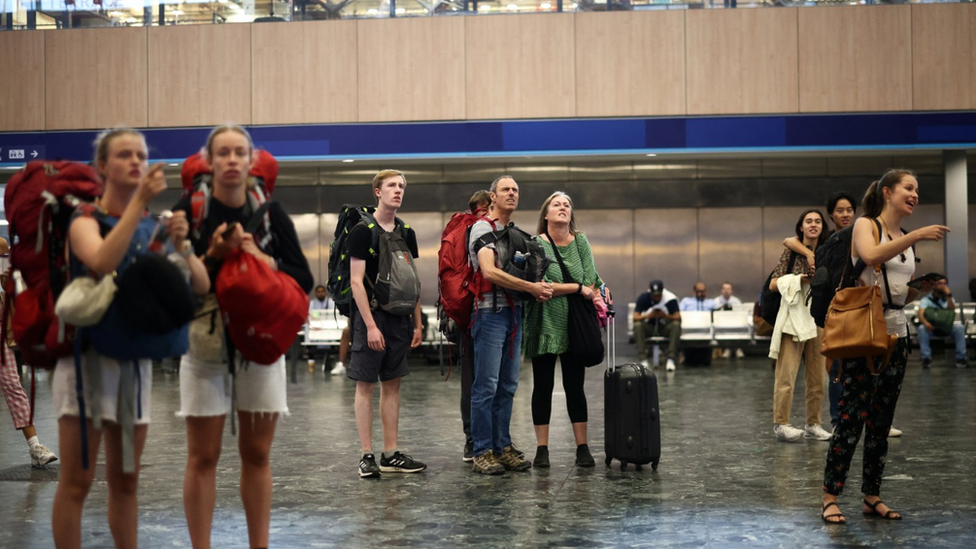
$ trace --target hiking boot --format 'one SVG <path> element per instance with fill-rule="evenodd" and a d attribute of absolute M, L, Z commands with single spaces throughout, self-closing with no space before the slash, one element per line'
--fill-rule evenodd
<path fill-rule="evenodd" d="M 58 460 L 57 456 L 42 444 L 38 443 L 30 447 L 29 451 L 31 459 L 31 465 L 35 468 L 43 468 L 48 464 Z"/>
<path fill-rule="evenodd" d="M 462 461 L 468 463 L 473 462 L 474 458 L 473 442 L 466 442 L 464 448 L 463 452 Z"/>
<path fill-rule="evenodd" d="M 505 469 L 496 459 L 491 450 L 489 450 L 484 453 L 474 458 L 472 468 L 473 472 L 488 475 L 500 475 L 504 473 Z"/>
<path fill-rule="evenodd" d="M 388 458 L 385 454 L 381 454 L 380 469 L 383 472 L 400 473 L 419 473 L 427 468 L 426 464 L 416 461 L 410 456 L 398 451 Z"/>
<path fill-rule="evenodd" d="M 774 432 L 780 442 L 798 442 L 803 436 L 805 432 L 789 425 L 781 425 L 777 424 L 774 428 Z"/>
<path fill-rule="evenodd" d="M 524 459 L 525 457 L 525 453 L 519 449 L 518 449 L 516 445 L 513 441 L 510 445 L 510 447 L 515 454 L 519 457 Z"/>
<path fill-rule="evenodd" d="M 501 464 L 506 470 L 515 471 L 526 471 L 532 467 L 531 463 L 523 457 L 518 454 L 511 446 L 507 446 L 497 458 L 497 462 Z"/>
<path fill-rule="evenodd" d="M 549 468 L 550 464 L 548 446 L 538 446 L 537 449 L 536 455 L 532 463 L 533 467 L 540 468 Z"/>
<path fill-rule="evenodd" d="M 374 454 L 369 453 L 363 455 L 360 461 L 358 470 L 360 478 L 379 478 L 381 475 L 381 471 L 376 463 Z"/>
<path fill-rule="evenodd" d="M 579 467 L 595 467 L 595 461 L 590 452 L 587 444 L 580 444 L 577 448 L 575 465 Z"/>

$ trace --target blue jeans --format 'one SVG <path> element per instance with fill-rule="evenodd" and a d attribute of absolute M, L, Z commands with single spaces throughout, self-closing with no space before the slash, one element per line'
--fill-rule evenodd
<path fill-rule="evenodd" d="M 965 360 L 967 355 L 966 351 L 965 330 L 963 324 L 955 323 L 952 328 L 952 335 L 955 341 L 955 357 L 957 361 Z M 930 341 L 933 334 L 923 325 L 919 325 L 918 330 L 918 335 L 921 357 L 923 359 L 931 359 L 931 348 Z"/>
<path fill-rule="evenodd" d="M 498 313 L 489 308 L 476 311 L 472 318 L 471 333 L 474 343 L 474 377 L 471 393 L 471 430 L 474 446 L 474 454 L 478 456 L 490 450 L 499 455 L 503 448 L 511 445 L 510 426 L 514 396 L 519 379 L 521 341 L 521 305 L 512 309 L 504 306 Z"/>
<path fill-rule="evenodd" d="M 828 370 L 828 395 L 831 423 L 832 426 L 836 426 L 839 420 L 840 414 L 839 407 L 839 403 L 843 390 L 843 383 L 839 379 L 835 382 L 838 377 L 838 370 L 841 365 L 841 360 L 831 360 L 831 366 Z"/>

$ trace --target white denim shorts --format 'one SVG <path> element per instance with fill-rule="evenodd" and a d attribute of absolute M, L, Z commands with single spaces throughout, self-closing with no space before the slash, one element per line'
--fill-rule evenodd
<path fill-rule="evenodd" d="M 79 416 L 79 407 L 77 398 L 75 365 L 73 356 L 59 359 L 53 377 L 52 388 L 55 410 L 58 417 L 71 416 Z M 131 365 L 120 366 L 117 360 L 100 356 L 101 391 L 96 394 L 100 396 L 101 417 L 103 421 L 117 422 L 121 367 L 131 368 Z M 151 423 L 152 362 L 148 359 L 139 360 L 139 386 L 134 388 L 137 398 L 141 397 L 141 418 L 137 406 L 133 413 L 136 425 L 145 425 Z M 92 393 L 88 389 L 91 381 L 87 375 L 83 375 L 82 380 L 85 388 L 86 402 L 86 418 L 92 418 L 92 407 L 87 395 Z M 82 354 L 82 362 L 87 358 Z"/>
<path fill-rule="evenodd" d="M 289 414 L 286 395 L 287 380 L 284 355 L 270 365 L 260 365 L 252 363 L 239 367 L 232 379 L 226 364 L 200 361 L 187 354 L 182 357 L 180 369 L 180 386 L 181 408 L 177 415 L 183 417 L 197 417 L 218 416 L 230 414 L 233 396 L 232 382 L 236 384 L 236 409 L 244 412 Z"/>

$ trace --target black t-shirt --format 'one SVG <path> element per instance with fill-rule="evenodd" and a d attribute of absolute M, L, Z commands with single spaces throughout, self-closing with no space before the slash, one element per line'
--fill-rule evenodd
<path fill-rule="evenodd" d="M 277 261 L 279 270 L 291 276 L 306 293 L 310 293 L 315 282 L 307 261 L 301 249 L 299 240 L 293 223 L 280 204 L 272 202 L 268 210 L 273 240 L 268 249 L 262 250 Z M 191 241 L 196 255 L 201 256 L 207 251 L 213 234 L 216 228 L 223 223 L 237 222 L 245 226 L 250 216 L 247 205 L 232 209 L 214 198 L 210 198 L 209 213 L 202 226 L 200 239 L 192 239 L 192 216 L 189 197 L 184 197 L 173 207 L 173 211 L 180 210 L 186 212 L 187 219 L 191 221 Z M 214 270 L 211 274 L 211 292 L 214 291 L 215 278 L 218 270 Z"/>
<path fill-rule="evenodd" d="M 374 254 L 369 251 L 372 245 L 372 230 L 363 223 L 355 225 L 349 236 L 349 257 L 365 260 L 366 276 L 370 282 L 375 282 L 378 275 L 379 262 L 377 249 Z M 414 259 L 419 256 L 418 246 L 415 232 L 410 228 L 404 227 L 402 222 L 398 217 L 395 224 L 400 228 L 401 234 Z M 370 290 L 370 283 L 365 283 L 368 293 Z M 382 228 L 377 224 L 377 228 L 383 232 Z"/>

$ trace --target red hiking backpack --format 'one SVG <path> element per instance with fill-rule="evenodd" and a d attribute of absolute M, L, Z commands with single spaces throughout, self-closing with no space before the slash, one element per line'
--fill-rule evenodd
<path fill-rule="evenodd" d="M 466 211 L 453 214 L 442 234 L 441 245 L 438 254 L 438 305 L 450 319 L 463 329 L 467 329 L 470 325 L 474 302 L 479 290 L 475 275 L 469 261 L 468 242 L 471 227 L 478 221 L 487 217 Z"/>
<path fill-rule="evenodd" d="M 184 161 L 181 171 L 183 195 L 191 197 L 191 213 L 190 226 L 192 237 L 199 240 L 204 222 L 207 217 L 213 188 L 211 184 L 212 172 L 202 154 L 198 152 Z M 249 184 L 247 196 L 252 212 L 256 211 L 271 198 L 279 171 L 278 161 L 266 150 L 258 150 L 249 172 L 255 184 Z M 267 212 L 264 216 L 262 238 L 256 243 L 263 248 L 271 238 L 270 227 L 270 218 Z"/>
<path fill-rule="evenodd" d="M 247 361 L 263 365 L 272 364 L 290 348 L 308 317 L 308 297 L 295 280 L 284 272 L 272 270 L 263 260 L 241 250 L 235 250 L 226 257 L 216 281 L 215 294 L 226 323 L 226 329 L 235 347 Z"/>
<path fill-rule="evenodd" d="M 72 354 L 74 328 L 61 322 L 54 313 L 54 306 L 69 277 L 66 253 L 67 229 L 73 213 L 78 208 L 98 209 L 92 202 L 103 193 L 103 185 L 96 169 L 84 164 L 65 161 L 31 161 L 7 183 L 4 198 L 11 242 L 10 260 L 13 276 L 8 280 L 7 295 L 14 296 L 14 312 L 10 328 L 5 320 L 0 335 L 5 341 L 7 330 L 11 330 L 25 361 L 33 367 L 53 368 L 58 358 Z M 8 298 L 4 306 L 11 305 Z"/>

